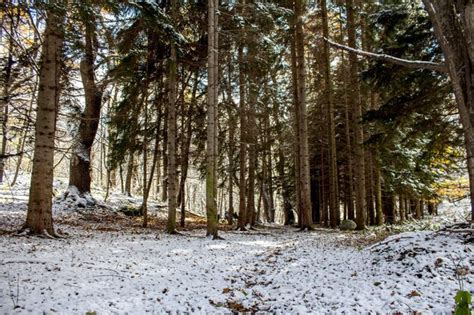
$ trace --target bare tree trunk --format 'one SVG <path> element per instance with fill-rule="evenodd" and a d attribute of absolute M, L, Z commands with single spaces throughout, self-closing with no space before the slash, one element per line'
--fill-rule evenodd
<path fill-rule="evenodd" d="M 291 58 L 292 80 L 293 103 L 294 111 L 294 139 L 293 144 L 294 148 L 294 152 L 295 190 L 295 201 L 297 213 L 297 217 L 298 225 L 300 226 L 302 221 L 301 214 L 302 214 L 300 210 L 302 209 L 301 201 L 300 174 L 301 171 L 300 166 L 300 162 L 299 145 L 298 140 L 301 139 L 299 125 L 300 125 L 298 111 L 299 98 L 298 85 L 297 59 L 296 44 L 296 36 L 293 36 L 293 38 L 291 41 Z M 295 34 L 295 30 L 293 28 L 292 32 Z"/>
<path fill-rule="evenodd" d="M 164 117 L 163 145 L 162 144 L 163 148 L 162 150 L 163 154 L 163 170 L 162 172 L 163 176 L 161 184 L 162 188 L 162 193 L 161 200 L 163 201 L 167 201 L 168 197 L 168 110 L 166 107 Z"/>
<path fill-rule="evenodd" d="M 228 209 L 226 218 L 229 226 L 233 224 L 234 210 L 234 198 L 233 194 L 234 184 L 235 168 L 234 163 L 234 159 L 236 147 L 235 139 L 236 119 L 234 116 L 234 111 L 232 110 L 235 106 L 232 97 L 232 56 L 233 55 L 229 54 L 228 67 L 228 81 L 226 85 L 227 95 L 228 111 L 229 139 L 228 162 L 228 174 L 229 178 L 228 189 Z"/>
<path fill-rule="evenodd" d="M 374 182 L 375 194 L 376 220 L 376 224 L 379 225 L 383 225 L 384 221 L 384 216 L 382 198 L 382 193 L 381 174 L 380 167 L 377 160 L 375 160 L 374 163 Z"/>
<path fill-rule="evenodd" d="M 400 194 L 399 197 L 399 208 L 400 218 L 400 222 L 404 222 L 406 219 L 406 213 L 405 202 L 403 194 Z"/>
<path fill-rule="evenodd" d="M 365 201 L 366 197 L 365 186 L 365 158 L 363 144 L 364 139 L 362 121 L 362 109 L 360 97 L 360 87 L 358 77 L 358 64 L 357 55 L 354 53 L 349 53 L 350 71 L 350 76 L 351 80 L 350 89 L 351 95 L 350 99 L 353 103 L 353 110 L 355 114 L 355 119 L 354 130 L 355 134 L 354 153 L 354 157 L 356 164 L 355 171 L 355 175 L 357 183 L 355 187 L 356 193 L 356 217 L 357 229 L 361 230 L 365 228 L 366 216 L 366 206 Z M 354 0 L 346 0 L 348 22 L 348 41 L 349 47 L 356 48 L 356 31 Z"/>
<path fill-rule="evenodd" d="M 47 11 L 47 16 L 45 34 L 43 42 L 40 73 L 37 115 L 35 133 L 35 149 L 33 159 L 33 166 L 29 196 L 27 217 L 23 228 L 34 234 L 47 234 L 54 236 L 55 234 L 52 215 L 52 196 L 54 157 L 54 145 L 56 126 L 56 122 L 60 89 L 59 81 L 61 70 L 61 53 L 63 42 L 62 29 L 64 21 L 60 12 Z"/>
<path fill-rule="evenodd" d="M 257 134 L 256 109 L 257 97 L 256 76 L 253 69 L 250 72 L 250 80 L 248 112 L 248 116 L 247 124 L 248 132 L 247 139 L 249 143 L 248 156 L 248 180 L 247 203 L 247 224 L 253 226 L 256 220 L 256 216 L 255 197 L 256 191 L 255 187 L 257 166 L 257 147 L 258 143 Z M 254 47 L 254 41 L 252 41 L 249 51 L 250 59 L 255 62 L 256 54 Z"/>
<path fill-rule="evenodd" d="M 173 39 L 171 42 L 171 56 L 169 62 L 169 98 L 167 118 L 168 126 L 167 142 L 168 156 L 168 168 L 167 177 L 168 181 L 167 185 L 168 209 L 168 218 L 166 230 L 168 233 L 172 234 L 176 233 L 176 219 L 177 197 L 177 185 L 176 162 L 176 124 L 177 126 L 176 115 L 177 87 L 176 88 L 177 58 L 176 44 Z M 171 13 L 173 21 L 176 25 L 177 21 L 178 0 L 171 0 Z"/>
<path fill-rule="evenodd" d="M 216 12 L 218 9 L 218 2 L 215 0 L 210 0 L 208 3 L 208 91 L 207 96 L 208 100 L 207 117 L 208 115 L 207 131 L 206 166 L 206 202 L 207 224 L 207 235 L 211 235 L 214 239 L 218 238 L 218 223 L 217 204 L 216 199 L 217 185 L 216 166 L 217 162 L 216 158 L 217 152 L 217 136 L 216 132 L 217 128 L 216 124 L 217 110 L 217 98 L 218 80 L 216 68 L 218 67 L 217 43 L 217 29 Z"/>
<path fill-rule="evenodd" d="M 309 156 L 307 123 L 306 106 L 306 100 L 305 67 L 304 44 L 303 21 L 302 17 L 304 8 L 302 0 L 295 0 L 295 13 L 296 23 L 295 42 L 297 62 L 297 81 L 298 101 L 296 113 L 299 118 L 298 120 L 299 124 L 298 128 L 299 132 L 298 147 L 300 177 L 300 198 L 301 210 L 300 208 L 301 218 L 300 227 L 302 230 L 307 229 L 312 229 L 312 214 L 310 184 L 310 177 Z"/>
<path fill-rule="evenodd" d="M 246 220 L 247 216 L 246 205 L 246 172 L 247 148 L 246 144 L 247 140 L 247 126 L 246 111 L 247 113 L 246 105 L 245 80 L 244 59 L 243 44 L 238 49 L 239 77 L 239 121 L 240 125 L 239 146 L 239 207 L 238 230 L 246 230 Z"/>
<path fill-rule="evenodd" d="M 147 228 L 148 224 L 148 209 L 147 205 L 148 195 L 147 183 L 148 155 L 148 144 L 146 136 L 146 132 L 144 132 L 143 147 L 143 193 L 142 191 L 143 198 L 141 210 L 143 217 L 143 227 Z M 143 104 L 144 110 L 144 130 L 146 130 L 148 126 L 148 100 L 147 102 L 148 97 L 144 95 L 144 100 Z M 143 93 L 147 93 L 146 89 Z M 149 176 L 152 178 L 152 175 Z"/>
<path fill-rule="evenodd" d="M 126 196 L 132 196 L 132 189 L 131 191 L 132 186 L 132 182 L 134 166 L 134 153 L 132 152 L 130 152 L 127 164 L 127 171 L 126 175 L 125 182 L 124 192 Z"/>
<path fill-rule="evenodd" d="M 374 194 L 375 196 L 374 181 L 374 169 L 373 165 L 374 161 L 374 156 L 373 151 L 369 151 L 367 155 L 367 160 L 368 162 L 366 170 L 367 186 L 367 202 L 368 224 L 371 225 L 375 225 L 376 223 L 375 201 Z"/>
<path fill-rule="evenodd" d="M 334 107 L 332 97 L 332 86 L 330 64 L 330 59 L 329 44 L 325 41 L 323 50 L 324 68 L 324 74 L 325 88 L 324 92 L 325 96 L 325 101 L 327 105 L 328 119 L 329 126 L 328 130 L 329 148 L 329 202 L 330 224 L 333 228 L 339 226 L 340 222 L 340 215 L 338 197 L 338 185 L 337 162 L 336 141 L 336 137 L 334 115 Z M 326 0 L 321 0 L 320 7 L 321 5 L 322 28 L 324 37 L 329 39 L 329 32 Z"/>
<path fill-rule="evenodd" d="M 85 94 L 85 108 L 82 114 L 77 136 L 74 141 L 70 164 L 69 187 L 76 187 L 80 195 L 90 194 L 91 186 L 91 150 L 98 129 L 102 102 L 103 89 L 98 87 L 95 81 L 94 68 L 95 52 L 93 46 L 95 34 L 95 23 L 87 21 L 85 24 L 85 56 L 80 64 L 81 76 Z"/>
<path fill-rule="evenodd" d="M 383 209 L 385 213 L 386 221 L 386 223 L 390 224 L 394 224 L 396 222 L 395 213 L 395 205 L 393 192 L 383 189 L 382 196 Z"/>

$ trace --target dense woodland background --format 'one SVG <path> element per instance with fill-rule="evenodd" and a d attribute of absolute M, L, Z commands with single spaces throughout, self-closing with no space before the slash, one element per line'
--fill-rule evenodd
<path fill-rule="evenodd" d="M 166 202 L 169 210 L 167 231 L 174 234 L 177 225 L 185 226 L 185 213 L 207 214 L 208 232 L 216 237 L 219 218 L 243 230 L 261 223 L 298 224 L 303 230 L 317 224 L 337 228 L 344 219 L 355 220 L 358 230 L 370 225 L 392 224 L 434 213 L 441 198 L 467 189 L 465 143 L 469 149 L 466 122 L 459 123 L 460 99 L 451 69 L 446 71 L 446 47 L 439 43 L 432 13 L 427 7 L 447 9 L 443 1 L 394 0 L 282 1 L 119 1 L 56 1 L 29 3 L 5 0 L 1 6 L 1 148 L 0 180 L 15 185 L 21 174 L 32 173 L 28 215 L 25 227 L 36 233 L 47 232 L 54 236 L 51 214 L 53 178 L 68 178 L 69 190 L 53 192 L 55 197 L 74 200 L 76 207 L 98 207 L 114 191 L 143 198 L 140 214 L 147 226 L 149 198 Z M 362 57 L 335 43 L 361 50 L 393 56 L 403 61 L 396 64 L 388 56 Z M 451 11 L 471 8 L 460 4 Z M 91 195 L 92 187 L 104 195 Z M 407 60 L 421 61 L 415 65 Z"/>

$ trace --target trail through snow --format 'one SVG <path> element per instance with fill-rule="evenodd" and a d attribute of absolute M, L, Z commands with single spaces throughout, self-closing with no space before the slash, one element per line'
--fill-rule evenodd
<path fill-rule="evenodd" d="M 348 245 L 358 235 L 324 230 L 308 233 L 299 233 L 290 228 L 264 229 L 259 232 L 247 233 L 233 232 L 221 233 L 225 240 L 216 242 L 202 236 L 205 231 L 199 230 L 180 236 L 151 233 L 85 231 L 79 228 L 63 227 L 73 236 L 63 240 L 52 240 L 24 237 L 0 236 L 0 314 L 84 314 L 88 311 L 95 311 L 99 314 L 133 314 L 175 312 L 207 313 L 227 313 L 231 310 L 256 310 L 280 313 L 321 313 L 406 312 L 419 311 L 424 313 L 451 312 L 454 306 L 453 298 L 458 286 L 450 256 L 460 260 L 471 271 L 474 265 L 473 245 L 464 244 L 461 235 L 430 232 L 413 232 L 396 235 L 381 243 L 365 248 Z M 464 278 L 465 289 L 473 290 L 473 277 L 471 272 Z"/>

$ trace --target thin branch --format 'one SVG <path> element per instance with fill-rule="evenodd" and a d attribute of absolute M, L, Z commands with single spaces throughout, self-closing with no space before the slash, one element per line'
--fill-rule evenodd
<path fill-rule="evenodd" d="M 438 72 L 444 73 L 448 73 L 448 69 L 446 63 L 440 63 L 425 61 L 415 60 L 411 60 L 403 59 L 388 55 L 384 54 L 379 54 L 365 51 L 357 49 L 344 45 L 334 42 L 324 37 L 322 38 L 330 45 L 337 48 L 363 56 L 373 59 L 379 60 L 394 64 L 400 65 L 408 68 L 417 69 L 425 69 Z"/>

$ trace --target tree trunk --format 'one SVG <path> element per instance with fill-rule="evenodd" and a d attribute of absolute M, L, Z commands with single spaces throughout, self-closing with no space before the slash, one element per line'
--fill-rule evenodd
<path fill-rule="evenodd" d="M 358 64 L 357 55 L 354 53 L 349 53 L 350 73 L 350 97 L 349 99 L 352 103 L 352 108 L 355 115 L 354 120 L 354 131 L 355 135 L 354 150 L 355 170 L 356 186 L 355 184 L 356 206 L 356 217 L 357 229 L 361 230 L 365 228 L 366 217 L 365 200 L 365 160 L 363 142 L 362 109 L 360 97 L 360 87 L 358 77 Z M 346 0 L 347 13 L 348 43 L 348 47 L 356 48 L 356 27 L 354 1 L 352 0 Z"/>
<path fill-rule="evenodd" d="M 299 123 L 298 106 L 299 102 L 298 99 L 299 95 L 298 90 L 298 82 L 297 61 L 296 42 L 296 38 L 294 35 L 291 41 L 291 58 L 292 80 L 293 103 L 294 111 L 294 118 L 295 122 L 294 127 L 294 135 L 293 139 L 294 153 L 293 152 L 294 160 L 294 170 L 295 174 L 294 178 L 295 192 L 295 200 L 297 215 L 297 219 L 298 225 L 301 225 L 302 220 L 301 215 L 301 208 L 302 210 L 301 201 L 300 174 L 300 162 L 299 145 L 298 140 L 301 138 L 299 134 L 300 130 L 299 129 L 300 121 Z M 295 30 L 293 28 L 293 34 L 295 34 Z"/>
<path fill-rule="evenodd" d="M 235 106 L 232 97 L 232 56 L 233 55 L 229 54 L 228 67 L 228 81 L 226 85 L 228 109 L 229 139 L 228 162 L 228 174 L 229 178 L 228 189 L 228 208 L 226 217 L 228 225 L 232 225 L 234 216 L 234 198 L 233 193 L 235 172 L 234 159 L 236 147 L 235 139 L 236 119 L 234 116 L 234 111 L 232 110 Z"/>
<path fill-rule="evenodd" d="M 218 59 L 217 52 L 218 48 L 216 44 L 217 36 L 216 12 L 218 9 L 218 2 L 215 0 L 210 0 L 208 3 L 208 89 L 207 93 L 208 103 L 207 114 L 208 118 L 207 127 L 206 167 L 206 202 L 207 224 L 207 235 L 211 235 L 214 239 L 218 238 L 218 231 L 217 194 L 217 179 L 216 170 L 217 162 L 216 158 L 217 152 L 217 128 L 216 124 L 217 120 L 217 97 L 218 81 L 216 68 L 218 67 Z"/>
<path fill-rule="evenodd" d="M 340 57 L 341 58 L 344 72 L 343 84 L 344 98 L 344 125 L 345 147 L 346 147 L 345 154 L 345 163 L 344 168 L 345 172 L 344 176 L 345 180 L 344 186 L 345 192 L 344 191 L 345 199 L 345 219 L 355 220 L 354 204 L 353 159 L 353 153 L 351 128 L 352 110 L 350 107 L 349 93 L 348 92 L 349 88 L 350 74 L 349 69 L 345 66 L 346 60 L 344 51 L 342 49 Z M 340 42 L 344 42 L 345 32 L 342 19 L 341 18 L 339 25 Z M 343 8 L 340 7 L 341 13 L 340 11 L 341 16 Z"/>
<path fill-rule="evenodd" d="M 298 100 L 296 114 L 298 117 L 299 126 L 298 127 L 299 132 L 298 145 L 298 150 L 300 175 L 299 181 L 301 201 L 300 199 L 301 208 L 300 210 L 301 218 L 300 227 L 302 230 L 307 229 L 312 229 L 312 217 L 311 213 L 312 209 L 311 205 L 310 178 L 308 139 L 308 133 L 306 109 L 306 100 L 305 67 L 304 44 L 303 21 L 302 17 L 304 8 L 302 0 L 295 0 L 295 17 L 296 21 L 295 34 L 295 42 L 297 66 L 297 82 Z"/>
<path fill-rule="evenodd" d="M 375 171 L 374 178 L 375 197 L 376 217 L 376 224 L 379 225 L 383 225 L 384 223 L 384 216 L 382 200 L 382 193 L 381 174 L 380 167 L 377 160 L 374 160 L 374 173 Z"/>
<path fill-rule="evenodd" d="M 247 144 L 246 146 L 247 138 L 246 99 L 245 84 L 244 53 L 242 45 L 238 49 L 239 77 L 239 122 L 240 126 L 239 143 L 239 207 L 238 230 L 245 230 L 247 214 L 246 207 L 246 176 Z"/>
<path fill-rule="evenodd" d="M 168 108 L 165 109 L 164 120 L 163 142 L 163 150 L 162 148 L 163 156 L 163 170 L 162 172 L 163 176 L 161 184 L 162 188 L 162 193 L 161 200 L 163 201 L 167 201 L 168 199 Z M 168 101 L 169 103 L 169 98 Z"/>
<path fill-rule="evenodd" d="M 177 126 L 176 115 L 177 89 L 176 85 L 177 69 L 177 55 L 176 44 L 173 39 L 171 42 L 171 50 L 169 64 L 169 97 L 167 118 L 168 128 L 167 136 L 168 164 L 167 176 L 168 182 L 167 181 L 168 213 L 168 217 L 166 229 L 167 233 L 173 234 L 176 233 L 176 219 L 177 197 L 177 185 L 176 162 L 176 130 Z M 171 0 L 172 19 L 176 25 L 178 21 L 177 19 L 178 1 L 176 0 Z"/>
<path fill-rule="evenodd" d="M 324 42 L 323 54 L 324 64 L 324 79 L 325 85 L 324 96 L 327 107 L 328 122 L 329 126 L 328 130 L 329 150 L 329 202 L 330 224 L 333 228 L 339 226 L 340 222 L 340 215 L 338 199 L 338 184 L 337 163 L 336 138 L 334 112 L 334 108 L 332 96 L 332 87 L 330 63 L 329 43 Z M 329 38 L 329 32 L 326 0 L 321 0 L 321 13 L 323 37 Z"/>
<path fill-rule="evenodd" d="M 257 52 L 255 48 L 255 39 L 253 36 L 249 48 L 249 62 L 251 66 L 249 70 L 249 99 L 248 106 L 247 125 L 248 131 L 247 140 L 249 144 L 248 153 L 248 179 L 247 202 L 247 207 L 246 211 L 247 215 L 247 224 L 253 226 L 256 220 L 256 205 L 255 201 L 256 187 L 257 157 L 257 147 L 258 143 L 257 134 L 256 110 L 258 93 L 257 84 L 257 78 L 254 68 L 256 65 Z"/>
<path fill-rule="evenodd" d="M 148 195 L 147 183 L 148 157 L 148 144 L 145 130 L 148 128 L 148 97 L 144 95 L 144 101 L 142 105 L 144 108 L 144 118 L 143 153 L 143 191 L 142 189 L 143 198 L 141 210 L 143 218 L 143 227 L 147 228 L 148 224 L 148 209 L 147 205 Z M 143 93 L 147 93 L 146 89 Z M 149 176 L 152 178 L 152 175 Z"/>
<path fill-rule="evenodd" d="M 399 208 L 400 218 L 400 222 L 404 222 L 406 219 L 406 215 L 405 202 L 404 197 L 401 193 L 399 196 Z"/>
<path fill-rule="evenodd" d="M 132 196 L 132 192 L 131 190 L 132 186 L 132 182 L 134 166 L 134 153 L 132 152 L 130 152 L 127 164 L 127 171 L 125 180 L 124 193 L 125 195 L 130 197 Z"/>
<path fill-rule="evenodd" d="M 61 70 L 61 52 L 63 43 L 62 30 L 64 21 L 60 12 L 47 11 L 45 35 L 43 41 L 37 107 L 37 115 L 35 129 L 35 141 L 33 161 L 33 166 L 29 196 L 27 217 L 23 228 L 34 234 L 44 234 L 55 235 L 53 224 L 52 211 L 52 199 L 54 156 L 54 145 L 60 88 L 59 81 Z"/>
<path fill-rule="evenodd" d="M 434 0 L 423 0 L 424 6 L 427 11 L 433 26 L 435 34 L 443 51 L 457 105 L 464 132 L 467 158 L 467 164 L 470 186 L 471 212 L 471 220 L 474 221 L 474 117 L 472 114 L 474 107 L 474 84 L 473 80 L 474 68 L 474 4 L 470 1 Z"/>
<path fill-rule="evenodd" d="M 80 70 L 85 96 L 85 107 L 81 117 L 78 133 L 74 140 L 70 164 L 69 187 L 76 187 L 79 195 L 90 194 L 91 186 L 91 150 L 98 129 L 102 102 L 103 89 L 98 87 L 95 81 L 94 68 L 95 53 L 93 45 L 95 35 L 94 22 L 87 21 L 85 27 L 85 55 L 80 64 Z"/>
<path fill-rule="evenodd" d="M 382 199 L 383 207 L 385 214 L 386 222 L 389 224 L 393 224 L 396 222 L 395 213 L 395 205 L 393 192 L 389 191 L 387 191 L 384 189 L 382 193 Z"/>

